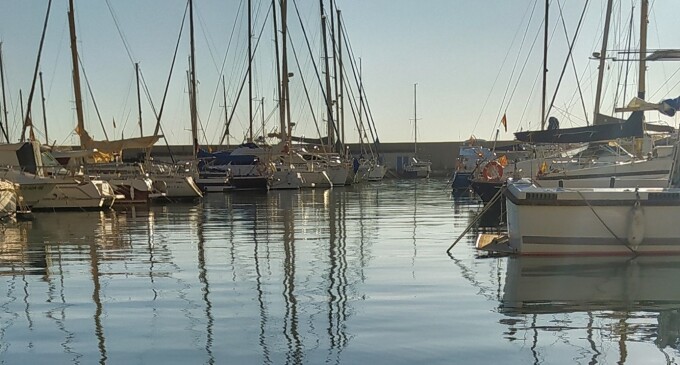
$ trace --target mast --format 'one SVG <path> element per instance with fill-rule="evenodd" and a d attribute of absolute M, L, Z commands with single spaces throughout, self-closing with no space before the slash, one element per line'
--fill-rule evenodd
<path fill-rule="evenodd" d="M 342 38 L 341 15 L 341 11 L 337 9 L 337 19 L 338 23 L 337 27 L 338 31 L 337 35 L 338 39 L 338 63 L 339 73 L 338 77 L 340 86 L 338 94 L 338 105 L 339 107 L 338 118 L 341 128 L 340 127 L 341 138 L 344 146 L 345 140 L 345 131 L 344 108 L 344 76 L 343 69 L 342 46 Z"/>
<path fill-rule="evenodd" d="M 40 88 L 41 94 L 42 110 L 44 127 L 45 139 L 47 145 L 49 145 L 49 141 L 47 124 L 46 113 L 45 101 L 43 81 L 42 72 L 39 72 Z"/>
<path fill-rule="evenodd" d="M 338 101 L 339 97 L 338 82 L 338 69 L 336 53 L 336 36 L 335 19 L 334 4 L 334 0 L 330 0 L 331 26 L 332 53 L 333 57 L 333 69 L 335 97 L 335 116 L 334 121 L 338 124 L 339 114 L 339 105 Z M 342 142 L 344 146 L 344 140 L 339 130 L 338 129 L 339 136 L 337 136 Z"/>
<path fill-rule="evenodd" d="M 417 83 L 414 83 L 414 119 L 413 117 L 414 123 L 414 157 L 417 157 L 417 151 L 418 153 L 417 146 Z"/>
<path fill-rule="evenodd" d="M 227 140 L 227 146 L 230 146 L 229 136 L 230 134 L 229 129 L 230 127 L 229 122 L 228 109 L 226 93 L 225 77 L 222 74 L 223 94 L 223 99 L 225 111 L 225 132 Z"/>
<path fill-rule="evenodd" d="M 601 97 L 603 82 L 605 64 L 606 52 L 608 43 L 608 39 L 611 15 L 613 0 L 608 0 L 607 5 L 602 45 L 599 57 L 599 68 L 597 84 L 594 113 L 593 118 L 593 125 L 598 124 L 598 120 L 597 116 L 600 112 Z"/>
<path fill-rule="evenodd" d="M 22 120 L 25 120 L 24 107 L 23 100 L 23 96 L 22 91 L 23 90 L 19 89 L 19 96 L 20 104 L 21 114 Z"/>
<path fill-rule="evenodd" d="M 9 130 L 8 115 L 6 97 L 5 84 L 4 69 L 4 65 L 2 51 L 2 42 L 0 42 L 0 82 L 2 90 L 2 102 L 4 119 L 5 125 L 3 131 L 3 133 L 7 143 L 10 142 L 8 134 L 9 134 Z"/>
<path fill-rule="evenodd" d="M 276 68 L 278 103 L 281 140 L 282 141 L 287 141 L 287 132 L 285 116 L 286 115 L 285 104 L 283 99 L 281 66 L 280 62 L 279 47 L 278 32 L 276 9 L 276 0 L 272 0 L 272 5 L 274 34 L 275 54 Z"/>
<path fill-rule="evenodd" d="M 362 61 L 360 56 L 359 59 L 359 91 L 358 89 L 359 95 L 359 100 L 358 113 L 360 129 L 360 135 L 363 128 L 362 118 L 363 102 L 363 93 L 362 72 Z"/>
<path fill-rule="evenodd" d="M 31 129 L 31 133 L 33 132 L 33 127 L 31 117 L 32 103 L 35 90 L 36 78 L 37 80 L 40 65 L 40 61 L 49 18 L 51 6 L 52 1 L 50 0 L 47 6 L 47 11 L 44 23 L 37 56 L 35 68 L 34 70 L 31 88 L 29 94 L 27 106 L 27 110 L 26 117 L 28 118 L 23 120 L 23 126 L 21 136 L 21 141 L 24 141 L 25 137 L 25 132 L 28 127 L 32 128 Z M 33 140 L 33 135 L 31 134 L 31 140 Z"/>
<path fill-rule="evenodd" d="M 329 150 L 333 150 L 335 144 L 333 111 L 332 104 L 331 89 L 330 74 L 328 58 L 327 40 L 326 31 L 327 33 L 326 24 L 326 16 L 324 11 L 323 0 L 319 0 L 320 8 L 323 48 L 324 54 L 325 76 L 325 86 L 326 106 L 328 118 L 328 136 Z"/>
<path fill-rule="evenodd" d="M 247 33 L 248 39 L 248 72 L 249 102 L 249 135 L 248 142 L 253 142 L 253 117 L 252 102 L 253 98 L 252 83 L 252 17 L 251 0 L 248 0 L 248 29 Z"/>
<path fill-rule="evenodd" d="M 281 0 L 281 28 L 282 32 L 281 41 L 282 48 L 281 46 L 282 55 L 281 53 L 282 71 L 282 96 L 286 114 L 285 116 L 288 142 L 291 139 L 293 122 L 292 122 L 290 109 L 289 86 L 289 81 L 290 75 L 288 70 L 287 47 L 287 0 Z"/>
<path fill-rule="evenodd" d="M 265 125 L 265 121 L 264 108 L 265 104 L 264 103 L 265 99 L 263 96 L 261 99 L 261 118 L 262 128 L 263 144 L 264 142 L 266 137 L 265 130 L 266 132 Z"/>
<path fill-rule="evenodd" d="M 547 76 L 548 68 L 547 70 L 548 37 L 549 6 L 549 0 L 545 0 L 544 31 L 544 39 L 543 62 L 543 71 L 542 90 L 541 123 L 541 130 L 545 130 L 546 118 L 546 103 L 547 81 Z"/>
<path fill-rule="evenodd" d="M 640 32 L 640 41 L 639 60 L 640 58 L 639 71 L 638 98 L 645 100 L 646 76 L 646 68 L 647 46 L 647 36 L 648 14 L 648 10 L 649 0 L 641 0 L 641 9 Z"/>
<path fill-rule="evenodd" d="M 194 19 L 193 12 L 193 0 L 189 0 L 190 20 L 190 43 L 191 47 L 189 80 L 190 82 L 190 100 L 191 122 L 192 139 L 193 149 L 193 158 L 195 161 L 197 157 L 198 141 L 198 131 L 196 93 L 196 80 L 195 57 Z"/>
<path fill-rule="evenodd" d="M 140 80 L 139 77 L 139 64 L 138 61 L 135 65 L 136 79 L 137 85 L 138 117 L 138 121 L 140 132 L 140 137 L 143 137 L 142 110 L 141 105 Z"/>
<path fill-rule="evenodd" d="M 77 123 L 77 133 L 80 134 L 85 132 L 83 107 L 81 91 L 80 87 L 81 83 L 78 62 L 78 54 L 75 21 L 73 0 L 69 0 L 69 10 L 68 14 L 71 43 L 71 51 L 73 71 L 72 79 L 74 88 L 74 95 L 76 107 Z M 85 148 L 84 141 L 81 135 L 80 141 L 82 148 Z"/>

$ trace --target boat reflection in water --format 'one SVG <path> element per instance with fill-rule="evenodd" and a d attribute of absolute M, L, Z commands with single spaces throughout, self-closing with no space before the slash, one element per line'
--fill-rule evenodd
<path fill-rule="evenodd" d="M 553 363 L 558 360 L 564 361 L 569 355 L 575 363 L 670 363 L 672 359 L 680 356 L 680 259 L 673 257 L 640 257 L 633 258 L 605 258 L 601 257 L 561 258 L 519 257 L 509 259 L 503 294 L 500 300 L 500 312 L 505 316 L 500 322 L 508 327 L 504 337 L 513 342 L 518 341 L 531 348 L 535 363 Z M 650 344 L 656 347 L 658 351 L 649 351 Z"/>

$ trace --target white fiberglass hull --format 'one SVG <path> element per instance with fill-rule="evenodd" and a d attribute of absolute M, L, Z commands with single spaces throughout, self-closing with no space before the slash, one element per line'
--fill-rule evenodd
<path fill-rule="evenodd" d="M 270 189 L 274 190 L 293 189 L 298 189 L 304 185 L 304 181 L 300 173 L 293 169 L 278 169 L 274 172 L 271 184 Z"/>
<path fill-rule="evenodd" d="M 325 170 L 328 176 L 331 181 L 333 186 L 344 186 L 348 178 L 349 172 L 349 166 L 345 164 L 341 164 L 339 165 L 328 165 Z"/>
<path fill-rule="evenodd" d="M 153 187 L 162 186 L 158 189 L 155 189 L 162 193 L 163 193 L 165 198 L 171 199 L 184 199 L 199 198 L 203 196 L 201 191 L 191 176 L 171 175 L 153 175 L 154 183 Z"/>
<path fill-rule="evenodd" d="M 561 179 L 565 188 L 599 188 L 610 187 L 610 181 L 613 176 L 615 180 L 614 187 L 628 188 L 641 187 L 666 187 L 668 184 L 668 179 L 672 160 L 668 158 L 655 159 L 611 164 L 600 166 L 569 170 L 558 172 L 545 174 L 537 176 L 535 180 L 542 187 L 557 187 Z"/>
<path fill-rule="evenodd" d="M 680 189 L 642 188 L 637 192 L 633 189 L 546 189 L 527 184 L 510 184 L 506 193 L 507 199 L 507 216 L 509 245 L 515 252 L 526 255 L 583 255 L 680 254 L 680 225 L 671 223 L 672 218 L 680 215 Z"/>
<path fill-rule="evenodd" d="M 93 180 L 89 181 L 78 182 L 74 181 L 70 182 L 65 181 L 54 184 L 52 189 L 47 195 L 31 206 L 29 205 L 30 208 L 36 210 L 57 210 L 80 209 L 107 209 L 111 207 L 116 198 L 111 187 L 107 182 L 98 180 Z"/>
<path fill-rule="evenodd" d="M 333 185 L 330 179 L 325 171 L 299 171 L 300 175 L 302 178 L 303 184 L 300 188 L 331 188 Z"/>

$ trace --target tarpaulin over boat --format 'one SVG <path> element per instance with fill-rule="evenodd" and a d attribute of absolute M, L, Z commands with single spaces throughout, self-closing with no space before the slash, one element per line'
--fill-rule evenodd
<path fill-rule="evenodd" d="M 631 114 L 627 120 L 621 123 L 604 121 L 604 123 L 583 127 L 556 129 L 552 129 L 537 131 L 515 132 L 515 138 L 521 142 L 536 143 L 576 143 L 611 140 L 619 138 L 638 137 L 643 137 L 643 113 L 639 111 Z M 609 119 L 617 120 L 617 118 L 610 118 Z"/>
<path fill-rule="evenodd" d="M 214 166 L 217 165 L 247 165 L 256 164 L 259 160 L 258 156 L 243 154 L 233 154 L 228 151 L 223 151 L 209 152 L 200 148 L 197 153 L 197 156 L 199 160 L 199 167 L 209 164 Z"/>
<path fill-rule="evenodd" d="M 91 138 L 87 132 L 76 129 L 76 131 L 80 137 L 82 147 L 86 149 L 95 149 L 102 153 L 109 154 L 121 154 L 124 149 L 146 149 L 151 147 L 163 136 L 161 135 L 142 137 L 130 138 L 118 140 L 106 141 L 96 141 Z"/>

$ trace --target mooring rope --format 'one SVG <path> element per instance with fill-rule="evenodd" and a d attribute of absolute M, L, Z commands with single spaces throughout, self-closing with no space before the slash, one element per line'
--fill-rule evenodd
<path fill-rule="evenodd" d="M 507 189 L 507 185 L 503 185 L 496 193 L 492 198 L 484 207 L 482 210 L 460 235 L 450 246 L 446 251 L 450 256 L 450 252 L 455 245 L 462 239 L 475 224 L 479 221 L 486 211 L 490 209 L 490 208 L 499 198 L 503 196 L 503 192 Z"/>
<path fill-rule="evenodd" d="M 597 218 L 602 224 L 612 235 L 614 237 L 627 248 L 635 255 L 638 255 L 638 252 L 630 246 L 627 242 L 616 235 L 613 231 L 604 221 L 600 216 L 594 209 L 590 203 L 583 195 L 579 190 L 574 190 L 583 200 Z"/>

